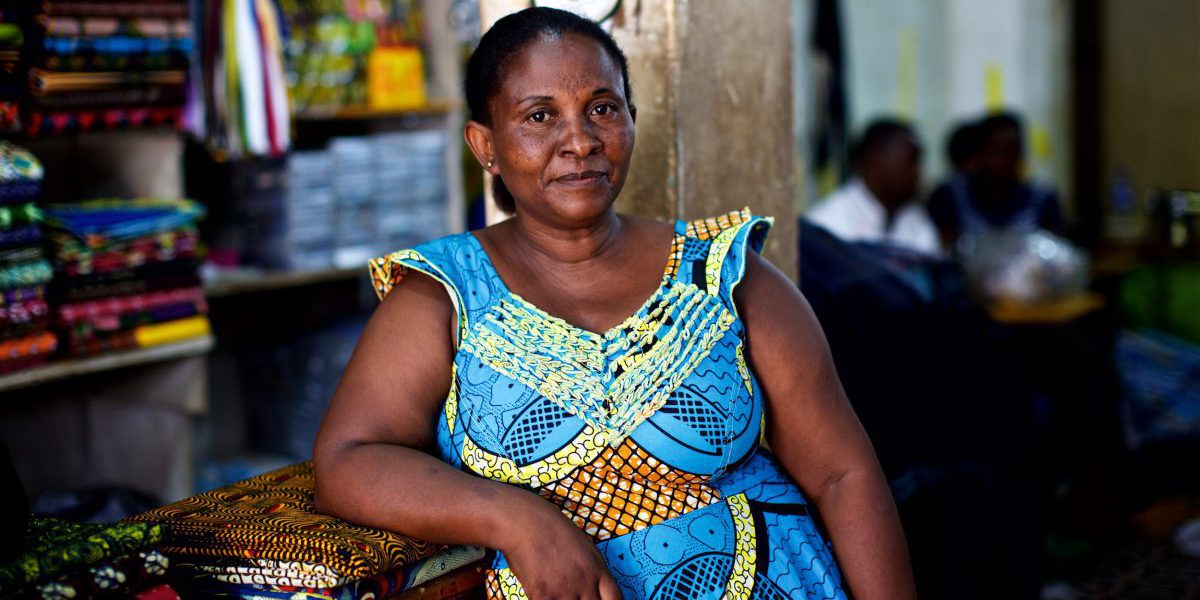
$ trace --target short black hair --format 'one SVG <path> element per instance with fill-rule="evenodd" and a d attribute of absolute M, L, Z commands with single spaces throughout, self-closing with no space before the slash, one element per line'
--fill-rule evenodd
<path fill-rule="evenodd" d="M 973 120 L 960 123 L 953 129 L 948 139 L 946 149 L 946 155 L 951 164 L 957 166 L 962 164 L 979 151 L 981 143 L 979 122 Z"/>
<path fill-rule="evenodd" d="M 628 73 L 628 62 L 626 56 L 609 34 L 595 22 L 567 11 L 544 7 L 532 7 L 508 15 L 500 19 L 482 36 L 478 45 L 468 60 L 464 88 L 470 120 L 491 126 L 490 101 L 498 93 L 504 79 L 507 63 L 520 51 L 543 35 L 559 36 L 570 33 L 590 38 L 599 44 L 620 69 L 626 102 L 632 106 L 632 96 Z M 500 178 L 496 176 L 493 180 L 493 193 L 498 206 L 507 213 L 515 212 L 515 201 Z"/>
<path fill-rule="evenodd" d="M 860 165 L 867 156 L 899 138 L 904 137 L 910 138 L 919 145 L 916 134 L 912 127 L 904 121 L 891 118 L 885 118 L 873 121 L 869 124 L 854 145 L 851 156 L 853 165 Z"/>
<path fill-rule="evenodd" d="M 987 143 L 996 132 L 1006 129 L 1012 129 L 1016 131 L 1019 137 L 1023 137 L 1024 126 L 1021 117 L 1015 113 L 1010 111 L 998 111 L 984 117 L 977 126 L 980 143 Z"/>

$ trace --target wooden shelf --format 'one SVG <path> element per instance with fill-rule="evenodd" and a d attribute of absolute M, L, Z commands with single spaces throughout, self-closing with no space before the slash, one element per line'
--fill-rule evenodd
<path fill-rule="evenodd" d="M 0 392 L 32 386 L 88 374 L 206 354 L 214 347 L 214 340 L 212 336 L 207 335 L 174 343 L 83 358 L 50 362 L 45 365 L 0 376 Z"/>
<path fill-rule="evenodd" d="M 278 271 L 274 272 L 257 270 L 231 271 L 221 272 L 214 281 L 205 284 L 206 297 L 217 298 L 297 287 L 313 284 L 354 279 L 360 276 L 366 277 L 367 271 L 365 266 L 312 270 Z"/>
<path fill-rule="evenodd" d="M 422 107 L 407 109 L 378 109 L 367 106 L 349 106 L 334 110 L 310 110 L 297 113 L 294 118 L 298 121 L 305 122 L 380 120 L 422 117 L 442 116 L 459 109 L 459 103 L 450 101 L 432 101 Z"/>

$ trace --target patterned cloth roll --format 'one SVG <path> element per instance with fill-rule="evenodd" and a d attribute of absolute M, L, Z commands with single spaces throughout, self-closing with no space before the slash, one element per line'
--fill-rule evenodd
<path fill-rule="evenodd" d="M 0 288 L 18 288 L 43 285 L 49 282 L 53 276 L 53 270 L 49 262 L 45 260 L 36 260 L 0 268 Z"/>
<path fill-rule="evenodd" d="M 26 533 L 27 551 L 9 563 L 0 564 L 0 590 L 15 590 L 28 585 L 58 577 L 77 569 L 149 548 L 162 539 L 165 528 L 158 525 L 142 523 L 105 524 L 74 523 L 56 519 L 35 517 L 28 522 Z"/>
<path fill-rule="evenodd" d="M 135 590 L 144 588 L 149 582 L 166 577 L 169 560 L 158 551 L 148 550 L 116 558 L 78 569 L 56 579 L 33 586 L 30 595 L 47 600 L 71 600 L 79 598 L 114 596 L 129 596 Z"/>
<path fill-rule="evenodd" d="M 0 230 L 0 248 L 12 248 L 26 246 L 36 245 L 40 244 L 43 238 L 42 228 L 37 225 L 26 225 L 8 229 Z"/>
<path fill-rule="evenodd" d="M 443 546 L 415 540 L 392 532 L 355 525 L 316 512 L 313 502 L 314 479 L 311 462 L 304 462 L 271 472 L 132 517 L 131 522 L 160 523 L 168 526 L 168 534 L 160 549 L 177 563 L 227 566 L 239 563 L 247 567 L 261 567 L 264 560 L 290 564 L 292 569 L 341 585 L 387 572 L 443 550 Z"/>

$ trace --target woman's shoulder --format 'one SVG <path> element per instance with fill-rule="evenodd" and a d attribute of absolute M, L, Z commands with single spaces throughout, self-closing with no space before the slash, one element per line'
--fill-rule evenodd
<path fill-rule="evenodd" d="M 685 236 L 703 240 L 715 239 L 723 235 L 731 235 L 725 232 L 732 232 L 759 224 L 769 228 L 774 221 L 773 217 L 754 214 L 748 206 L 744 208 L 717 215 L 705 217 L 683 222 Z"/>
<path fill-rule="evenodd" d="M 462 288 L 469 275 L 474 256 L 474 238 L 470 232 L 462 232 L 428 240 L 410 247 L 398 249 L 370 260 L 368 265 L 374 289 L 382 300 L 410 271 L 415 270 L 429 276 L 442 283 L 457 288 Z"/>

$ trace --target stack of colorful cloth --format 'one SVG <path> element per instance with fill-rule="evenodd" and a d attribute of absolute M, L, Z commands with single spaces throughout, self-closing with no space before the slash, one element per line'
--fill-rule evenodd
<path fill-rule="evenodd" d="M 197 595 L 248 599 L 361 600 L 387 598 L 484 559 L 484 550 L 472 547 L 448 547 L 418 541 L 390 532 L 354 525 L 315 512 L 313 501 L 314 480 L 312 466 L 309 462 L 293 465 L 132 517 L 130 522 L 163 524 L 167 533 L 159 549 L 172 560 L 172 582 L 184 596 Z"/>
<path fill-rule="evenodd" d="M 189 200 L 138 199 L 130 200 L 111 199 L 46 206 L 44 219 L 55 270 L 53 324 L 61 332 L 64 351 L 73 357 L 170 343 L 209 334 L 207 307 L 199 276 L 200 249 L 196 221 L 204 215 L 203 207 Z"/>
<path fill-rule="evenodd" d="M 164 536 L 164 527 L 148 524 L 88 524 L 36 517 L 28 520 L 24 540 L 5 540 L 5 544 L 18 544 L 21 552 L 12 561 L 0 564 L 0 597 L 39 598 L 46 600 L 64 600 L 80 598 L 135 598 L 139 600 L 179 600 L 179 596 L 165 580 L 170 560 L 154 548 Z"/>
<path fill-rule="evenodd" d="M 47 286 L 53 274 L 51 266 L 43 254 L 42 243 L 41 213 L 35 201 L 40 194 L 43 171 L 39 162 L 28 151 L 0 140 L 0 374 L 43 364 L 57 348 L 56 337 L 48 331 L 49 309 L 47 302 Z"/>
<path fill-rule="evenodd" d="M 28 98 L 24 120 L 26 131 L 32 135 L 96 129 L 108 129 L 165 124 L 179 126 L 187 99 L 187 75 L 193 43 L 187 0 L 77 2 L 58 0 L 28 2 L 22 17 L 24 24 L 23 60 L 27 66 Z"/>
<path fill-rule="evenodd" d="M 19 101 L 24 92 L 26 77 L 20 63 L 20 53 L 24 38 L 20 24 L 3 12 L 0 7 L 0 132 L 7 133 L 19 131 L 20 127 L 19 108 Z"/>

